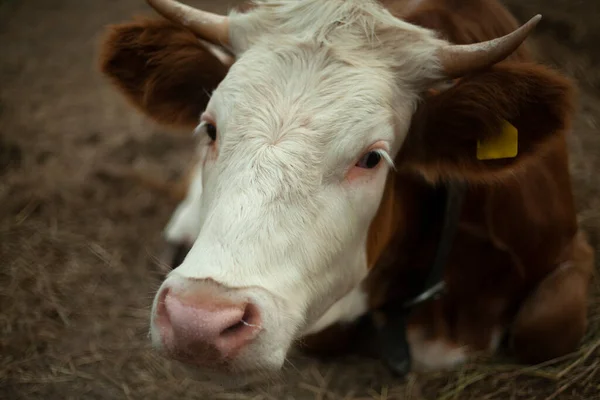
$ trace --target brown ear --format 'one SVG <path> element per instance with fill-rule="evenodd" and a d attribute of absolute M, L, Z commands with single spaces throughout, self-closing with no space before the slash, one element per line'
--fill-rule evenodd
<path fill-rule="evenodd" d="M 159 19 L 138 19 L 132 22 L 109 26 L 101 45 L 100 66 L 102 73 L 109 77 L 113 84 L 139 109 L 158 123 L 188 130 L 196 126 L 200 115 L 207 105 L 211 93 L 226 75 L 228 68 L 214 55 L 190 32 L 168 21 Z"/>
<path fill-rule="evenodd" d="M 463 79 L 449 89 L 426 99 L 414 116 L 411 128 L 397 161 L 399 166 L 404 165 L 420 173 L 431 181 L 447 178 L 456 178 L 474 181 L 488 181 L 502 178 L 504 173 L 511 173 L 525 162 L 539 156 L 545 146 L 560 138 L 569 127 L 574 110 L 572 86 L 568 80 L 557 73 L 540 65 L 519 62 L 511 63 L 500 63 L 487 71 Z M 499 159 L 477 159 L 478 140 L 484 143 L 501 135 L 504 121 L 509 121 L 518 131 L 518 152 L 516 157 Z"/>

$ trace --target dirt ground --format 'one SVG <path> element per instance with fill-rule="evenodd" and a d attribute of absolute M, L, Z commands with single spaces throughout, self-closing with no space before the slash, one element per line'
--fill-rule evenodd
<path fill-rule="evenodd" d="M 351 358 L 323 362 L 297 355 L 280 379 L 263 384 L 225 387 L 180 365 L 163 360 L 150 350 L 147 332 L 149 304 L 163 274 L 155 261 L 161 242 L 161 231 L 175 206 L 163 195 L 110 176 L 105 170 L 127 166 L 169 180 L 181 173 L 190 158 L 191 138 L 174 136 L 156 127 L 124 103 L 96 70 L 97 39 L 104 25 L 124 20 L 137 13 L 151 13 L 143 0 L 0 0 L 0 276 L 0 399 L 462 399 L 600 399 L 600 298 L 597 293 L 590 307 L 590 329 L 579 352 L 543 365 L 525 368 L 498 358 L 470 364 L 454 372 L 393 379 L 377 361 Z M 580 87 L 580 108 L 575 133 L 570 140 L 574 185 L 581 223 L 596 248 L 600 248 L 600 132 L 600 1 L 508 0 L 508 5 L 522 21 L 539 12 L 545 16 L 534 38 L 540 57 L 576 79 Z M 224 10 L 229 1 L 205 1 L 209 9 Z"/>

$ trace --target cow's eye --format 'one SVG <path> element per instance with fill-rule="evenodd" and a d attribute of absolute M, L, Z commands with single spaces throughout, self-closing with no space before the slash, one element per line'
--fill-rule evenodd
<path fill-rule="evenodd" d="M 356 164 L 356 166 L 361 168 L 370 169 L 374 168 L 378 165 L 381 160 L 382 157 L 380 153 L 376 151 L 370 151 L 362 156 L 362 157 Z"/>
<path fill-rule="evenodd" d="M 214 140 L 215 142 L 217 134 L 217 130 L 216 126 L 210 123 L 206 123 L 205 125 L 205 129 L 207 134 L 213 142 Z"/>

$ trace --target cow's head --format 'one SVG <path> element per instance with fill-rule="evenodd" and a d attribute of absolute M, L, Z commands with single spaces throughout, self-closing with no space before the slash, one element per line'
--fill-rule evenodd
<path fill-rule="evenodd" d="M 519 46 L 539 19 L 535 18 L 512 34 L 494 41 L 468 46 L 453 46 L 430 31 L 395 18 L 373 0 L 287 0 L 261 2 L 246 13 L 233 12 L 226 18 L 185 7 L 173 1 L 149 1 L 160 13 L 193 31 L 197 37 L 229 49 L 236 59 L 229 69 L 226 57 L 217 58 L 186 30 L 161 22 L 139 22 L 113 28 L 104 48 L 103 69 L 132 101 L 156 121 L 181 127 L 194 126 L 199 142 L 199 166 L 187 200 L 194 210 L 175 217 L 188 223 L 191 249 L 179 267 L 172 271 L 157 292 L 152 311 L 151 332 L 153 343 L 171 357 L 199 365 L 234 370 L 279 369 L 293 341 L 308 331 L 331 306 L 361 283 L 381 246 L 368 247 L 371 224 L 378 211 L 390 169 L 407 166 L 434 180 L 448 176 L 488 179 L 490 175 L 510 168 L 551 136 L 551 129 L 539 135 L 521 138 L 519 158 L 487 164 L 475 158 L 476 141 L 497 132 L 503 118 L 520 115 L 538 88 L 546 84 L 542 76 L 518 68 L 499 70 L 481 79 L 489 88 L 469 97 L 469 91 L 443 93 L 473 104 L 473 110 L 457 110 L 457 121 L 440 105 L 440 118 L 424 118 L 416 125 L 413 117 L 426 90 L 443 81 L 488 67 L 506 58 Z M 445 135 L 444 124 L 465 125 L 460 136 Z M 494 95 L 502 105 L 495 108 L 484 105 Z M 511 90 L 521 99 L 515 105 Z M 205 92 L 215 88 L 209 100 Z M 406 164 L 394 166 L 395 160 Z"/>

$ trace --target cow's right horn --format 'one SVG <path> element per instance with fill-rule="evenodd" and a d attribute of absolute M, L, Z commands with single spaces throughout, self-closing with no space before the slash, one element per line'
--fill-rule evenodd
<path fill-rule="evenodd" d="M 219 15 L 196 9 L 173 0 L 147 0 L 149 5 L 166 18 L 187 28 L 199 37 L 217 45 L 222 45 L 229 46 L 229 22 L 226 16 Z"/>

